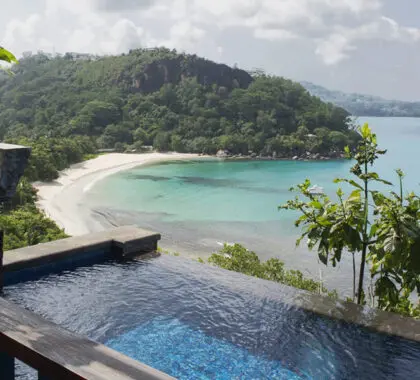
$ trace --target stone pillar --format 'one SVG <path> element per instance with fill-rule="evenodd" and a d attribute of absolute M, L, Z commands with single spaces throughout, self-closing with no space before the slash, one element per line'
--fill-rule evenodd
<path fill-rule="evenodd" d="M 1 208 L 3 203 L 11 199 L 14 195 L 19 181 L 27 165 L 31 150 L 30 148 L 16 145 L 0 143 L 0 206 Z M 3 231 L 0 231 L 0 292 L 3 287 Z"/>
<path fill-rule="evenodd" d="M 6 201 L 12 198 L 15 193 L 17 185 L 26 168 L 30 154 L 30 148 L 16 145 L 0 143 L 0 202 Z"/>

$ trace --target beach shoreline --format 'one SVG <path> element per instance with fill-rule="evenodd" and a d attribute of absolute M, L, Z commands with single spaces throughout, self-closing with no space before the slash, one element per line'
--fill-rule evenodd
<path fill-rule="evenodd" d="M 62 229 L 69 235 L 76 236 L 102 230 L 108 227 L 96 219 L 82 201 L 84 194 L 88 191 L 99 181 L 113 174 L 140 166 L 178 160 L 192 160 L 206 158 L 195 154 L 171 153 L 149 153 L 139 154 L 111 153 L 102 155 L 90 160 L 75 164 L 61 172 L 58 178 L 51 182 L 37 182 L 32 184 L 38 191 L 37 206 Z"/>

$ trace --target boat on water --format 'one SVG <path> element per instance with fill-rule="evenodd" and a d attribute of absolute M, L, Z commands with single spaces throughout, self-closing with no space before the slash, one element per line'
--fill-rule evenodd
<path fill-rule="evenodd" d="M 323 187 L 317 186 L 319 185 L 315 185 L 310 188 L 307 190 L 311 193 L 309 194 L 315 195 L 319 195 L 324 194 L 324 190 Z"/>

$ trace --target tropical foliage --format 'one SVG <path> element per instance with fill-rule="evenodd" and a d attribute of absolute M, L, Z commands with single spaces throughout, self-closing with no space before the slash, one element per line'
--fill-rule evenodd
<path fill-rule="evenodd" d="M 336 298 L 338 294 L 334 291 L 329 291 L 319 282 L 304 277 L 300 271 L 294 270 L 286 270 L 283 262 L 275 258 L 272 258 L 262 263 L 256 253 L 248 250 L 240 244 L 226 245 L 217 253 L 212 254 L 208 262 L 221 268 L 268 280 L 274 281 L 286 285 L 301 289 L 307 290 L 314 293 L 323 294 Z"/>
<path fill-rule="evenodd" d="M 0 225 L 5 234 L 4 241 L 4 250 L 8 250 L 46 242 L 64 238 L 68 236 L 51 220 L 47 217 L 33 205 L 29 204 L 12 210 L 12 211 L 0 214 Z"/>
<path fill-rule="evenodd" d="M 14 77 L 0 78 L 0 137 L 7 140 L 25 137 L 34 140 L 41 138 L 64 138 L 76 135 L 90 136 L 99 149 L 137 150 L 146 145 L 152 145 L 159 150 L 175 150 L 184 152 L 215 153 L 220 149 L 226 149 L 236 154 L 247 154 L 251 152 L 268 156 L 290 157 L 308 152 L 325 154 L 341 150 L 346 145 L 355 145 L 359 136 L 351 128 L 348 112 L 312 96 L 299 84 L 283 78 L 259 74 L 252 76 L 245 71 L 208 61 L 193 55 L 186 55 L 162 48 L 133 50 L 128 54 L 104 57 L 68 53 L 60 57 L 41 53 L 33 55 L 28 54 L 13 67 Z"/>
<path fill-rule="evenodd" d="M 354 178 L 336 179 L 336 183 L 346 183 L 354 189 L 346 198 L 342 189 L 338 188 L 336 194 L 336 202 L 324 194 L 313 194 L 310 190 L 311 182 L 307 180 L 291 190 L 301 193 L 279 209 L 298 210 L 301 214 L 294 225 L 303 227 L 303 233 L 297 244 L 305 238 L 309 249 L 317 249 L 319 259 L 326 265 L 331 262 L 334 267 L 340 262 L 343 254 L 351 254 L 353 261 L 353 299 L 357 298 L 359 304 L 366 303 L 366 290 L 364 285 L 365 265 L 369 263 L 374 290 L 372 303 L 386 310 L 402 312 L 409 315 L 420 316 L 420 308 L 413 305 L 409 296 L 415 291 L 420 296 L 420 198 L 413 193 L 405 194 L 403 187 L 403 174 L 401 170 L 396 170 L 399 181 L 399 194 L 392 191 L 391 183 L 381 178 L 371 168 L 377 159 L 387 151 L 378 149 L 376 136 L 366 123 L 360 130 L 362 138 L 355 153 L 346 149 L 349 158 L 356 161 L 350 171 Z M 391 187 L 389 196 L 375 189 L 374 184 L 379 182 Z M 357 277 L 355 255 L 359 255 L 360 267 Z"/>
<path fill-rule="evenodd" d="M 31 155 L 25 172 L 17 188 L 14 198 L 9 202 L 3 205 L 3 212 L 0 216 L 0 226 L 5 232 L 4 249 L 13 249 L 66 237 L 65 233 L 49 219 L 35 206 L 37 198 L 36 191 L 30 183 L 37 181 L 51 181 L 57 178 L 59 171 L 65 169 L 70 165 L 81 161 L 96 151 L 96 147 L 89 137 L 77 136 L 72 138 L 41 138 L 37 140 L 31 140 L 24 138 L 14 140 L 10 142 L 32 147 Z"/>

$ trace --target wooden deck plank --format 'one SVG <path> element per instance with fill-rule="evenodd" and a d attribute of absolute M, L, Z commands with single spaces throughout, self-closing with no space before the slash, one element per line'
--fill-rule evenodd
<path fill-rule="evenodd" d="M 115 351 L 105 346 L 72 333 L 4 299 L 0 297 L 0 346 L 8 355 L 13 356 L 39 371 L 44 377 L 63 380 L 70 379 L 107 380 L 113 379 L 120 380 L 130 379 L 143 380 L 174 379 L 172 377 Z"/>

